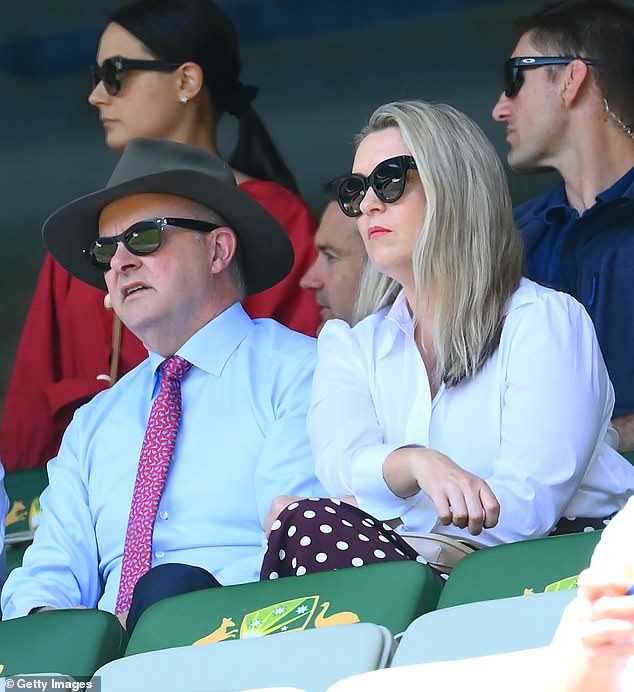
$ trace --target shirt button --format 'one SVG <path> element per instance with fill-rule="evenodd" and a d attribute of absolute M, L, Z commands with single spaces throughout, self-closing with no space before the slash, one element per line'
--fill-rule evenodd
<path fill-rule="evenodd" d="M 159 517 L 164 520 L 167 520 L 168 518 L 168 512 L 164 510 L 159 513 Z"/>
<path fill-rule="evenodd" d="M 154 554 L 157 559 L 161 559 L 163 558 L 165 554 L 164 552 L 159 550 L 160 551 L 155 551 L 155 553 Z"/>

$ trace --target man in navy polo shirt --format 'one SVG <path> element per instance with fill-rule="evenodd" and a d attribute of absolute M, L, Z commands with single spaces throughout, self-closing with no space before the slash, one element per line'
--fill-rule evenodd
<path fill-rule="evenodd" d="M 514 214 L 526 244 L 526 274 L 533 279 L 569 293 L 584 304 L 592 318 L 616 395 L 613 423 L 619 435 L 619 451 L 634 451 L 634 7 L 610 0 L 573 0 L 552 3 L 518 20 L 515 25 L 519 40 L 510 59 L 505 62 L 504 89 L 492 112 L 493 118 L 507 126 L 508 164 L 518 172 L 529 173 L 554 168 L 564 181 L 552 190 L 521 205 Z"/>

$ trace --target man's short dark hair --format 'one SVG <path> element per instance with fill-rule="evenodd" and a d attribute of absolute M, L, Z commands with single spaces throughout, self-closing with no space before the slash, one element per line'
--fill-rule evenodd
<path fill-rule="evenodd" d="M 530 32 L 531 41 L 541 53 L 558 56 L 576 56 L 600 61 L 601 65 L 592 68 L 603 97 L 607 100 L 611 111 L 630 127 L 634 126 L 634 7 L 612 0 L 565 0 L 558 2 L 551 2 L 532 13 L 515 20 L 514 29 L 518 37 Z"/>

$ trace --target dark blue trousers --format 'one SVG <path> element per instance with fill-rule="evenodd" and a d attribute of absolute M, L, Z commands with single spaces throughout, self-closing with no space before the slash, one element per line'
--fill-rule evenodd
<path fill-rule="evenodd" d="M 134 589 L 131 605 L 126 624 L 127 631 L 131 634 L 143 612 L 154 603 L 169 597 L 198 590 L 222 586 L 212 574 L 200 567 L 176 563 L 166 563 L 153 568 L 139 579 Z"/>

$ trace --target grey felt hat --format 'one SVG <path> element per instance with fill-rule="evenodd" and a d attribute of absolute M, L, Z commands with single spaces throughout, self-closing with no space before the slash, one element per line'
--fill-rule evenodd
<path fill-rule="evenodd" d="M 131 195 L 143 193 L 163 193 L 183 197 L 205 205 L 222 215 L 238 237 L 247 294 L 254 294 L 274 286 L 290 272 L 294 261 L 294 252 L 287 233 L 277 220 L 261 205 L 239 188 L 229 166 L 218 157 L 200 148 L 172 141 L 149 138 L 136 138 L 128 144 L 105 188 L 78 199 L 57 210 L 45 221 L 42 231 L 44 243 L 57 261 L 75 277 L 95 287 L 105 288 L 104 274 L 93 265 L 86 251 L 98 236 L 99 217 L 103 208 L 113 201 Z"/>

